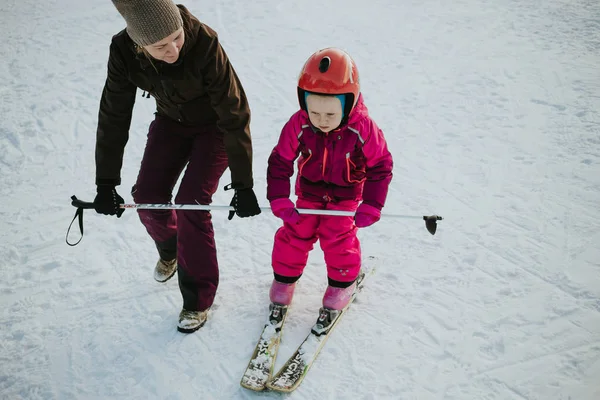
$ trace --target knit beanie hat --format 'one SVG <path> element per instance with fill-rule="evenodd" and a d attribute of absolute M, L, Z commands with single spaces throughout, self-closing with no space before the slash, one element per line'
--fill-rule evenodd
<path fill-rule="evenodd" d="M 127 33 L 136 44 L 140 46 L 146 46 L 157 42 L 167 37 L 183 26 L 183 23 L 179 9 L 172 0 L 112 0 L 114 5 L 125 20 L 127 24 Z"/>

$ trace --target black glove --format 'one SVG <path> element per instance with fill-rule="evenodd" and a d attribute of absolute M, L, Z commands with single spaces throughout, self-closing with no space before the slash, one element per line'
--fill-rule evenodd
<path fill-rule="evenodd" d="M 252 188 L 248 188 L 244 189 L 236 189 L 232 200 L 230 204 L 235 210 L 229 212 L 228 220 L 231 220 L 236 213 L 241 218 L 254 216 L 261 213 L 256 196 Z"/>
<path fill-rule="evenodd" d="M 101 214 L 108 215 L 114 215 L 116 214 L 118 218 L 120 218 L 125 209 L 119 208 L 119 205 L 124 203 L 124 200 L 117 192 L 114 185 L 97 185 L 97 194 L 94 200 L 94 207 L 96 212 Z"/>

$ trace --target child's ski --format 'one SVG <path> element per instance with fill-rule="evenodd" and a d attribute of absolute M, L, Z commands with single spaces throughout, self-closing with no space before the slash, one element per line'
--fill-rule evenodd
<path fill-rule="evenodd" d="M 364 285 L 365 279 L 375 271 L 373 267 L 359 277 L 356 289 L 346 307 L 340 311 L 332 313 L 322 309 L 317 323 L 312 327 L 311 331 L 293 354 L 279 371 L 267 382 L 266 387 L 272 390 L 282 392 L 290 392 L 294 390 L 299 386 L 333 330 L 357 295 Z M 321 321 L 327 321 L 330 323 L 324 326 Z"/>
<path fill-rule="evenodd" d="M 269 308 L 269 318 L 263 329 L 261 335 L 246 369 L 240 383 L 242 387 L 256 391 L 261 391 L 265 389 L 265 385 L 272 375 L 279 346 L 282 334 L 282 330 L 287 314 L 287 306 L 271 304 Z"/>

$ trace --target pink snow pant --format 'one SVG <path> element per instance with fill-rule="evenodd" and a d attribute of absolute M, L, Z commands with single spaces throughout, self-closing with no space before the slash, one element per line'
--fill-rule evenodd
<path fill-rule="evenodd" d="M 272 256 L 272 266 L 275 274 L 287 277 L 297 277 L 302 274 L 307 262 L 309 253 L 313 248 L 315 242 L 319 240 L 327 268 L 327 275 L 329 279 L 341 282 L 352 282 L 357 278 L 361 265 L 361 254 L 360 243 L 356 235 L 357 229 L 354 223 L 353 217 L 313 215 L 302 214 L 299 222 L 293 225 L 285 223 L 275 234 Z M 314 202 L 301 199 L 297 199 L 296 208 L 355 211 L 358 205 L 358 201 L 350 200 L 335 202 Z"/>
<path fill-rule="evenodd" d="M 217 128 L 188 127 L 164 117 L 157 116 L 150 126 L 146 145 L 137 181 L 131 192 L 135 203 L 170 203 L 173 189 L 182 171 L 186 168 L 175 199 L 176 204 L 210 204 L 218 186 L 219 180 L 228 165 L 222 134 Z M 204 310 L 212 305 L 216 293 L 219 280 L 219 273 L 213 227 L 210 212 L 206 211 L 178 210 L 138 210 L 140 220 L 159 248 L 169 242 L 170 253 L 177 255 L 179 285 L 183 299 L 183 307 L 187 310 Z"/>

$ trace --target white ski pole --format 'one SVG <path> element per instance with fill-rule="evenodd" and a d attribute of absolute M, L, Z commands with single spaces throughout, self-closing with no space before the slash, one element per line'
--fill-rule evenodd
<path fill-rule="evenodd" d="M 172 209 L 195 210 L 205 210 L 236 211 L 232 206 L 224 205 L 212 205 L 190 204 L 121 204 L 120 207 L 127 209 Z M 438 215 L 423 216 L 394 214 L 382 213 L 380 217 L 385 218 L 412 219 L 421 219 L 425 221 L 427 230 L 433 235 L 436 231 L 437 227 L 437 221 L 444 219 Z M 308 209 L 296 208 L 299 214 L 321 215 L 340 216 L 354 216 L 355 212 L 350 211 L 334 210 Z M 271 207 L 258 207 L 263 211 L 272 212 Z"/>
<path fill-rule="evenodd" d="M 193 210 L 203 210 L 208 211 L 212 210 L 229 211 L 235 211 L 234 207 L 227 205 L 212 205 L 190 204 L 138 204 L 133 203 L 129 204 L 121 204 L 119 208 L 130 209 L 166 210 L 170 209 Z M 415 219 L 423 219 L 427 229 L 433 236 L 437 229 L 437 221 L 444 219 L 440 216 L 436 215 L 422 216 L 382 213 L 382 218 Z M 76 196 L 71 196 L 71 204 L 78 209 L 67 231 L 67 243 L 70 245 L 75 245 L 80 242 L 73 244 L 69 243 L 68 236 L 70 228 L 75 219 L 79 219 L 79 228 L 83 237 L 83 209 L 95 209 L 94 202 L 87 202 L 77 199 Z M 301 208 L 296 210 L 301 214 L 341 216 L 354 216 L 355 212 L 349 211 L 335 210 L 303 209 Z M 259 207 L 261 211 L 265 211 L 272 212 L 271 207 Z"/>

